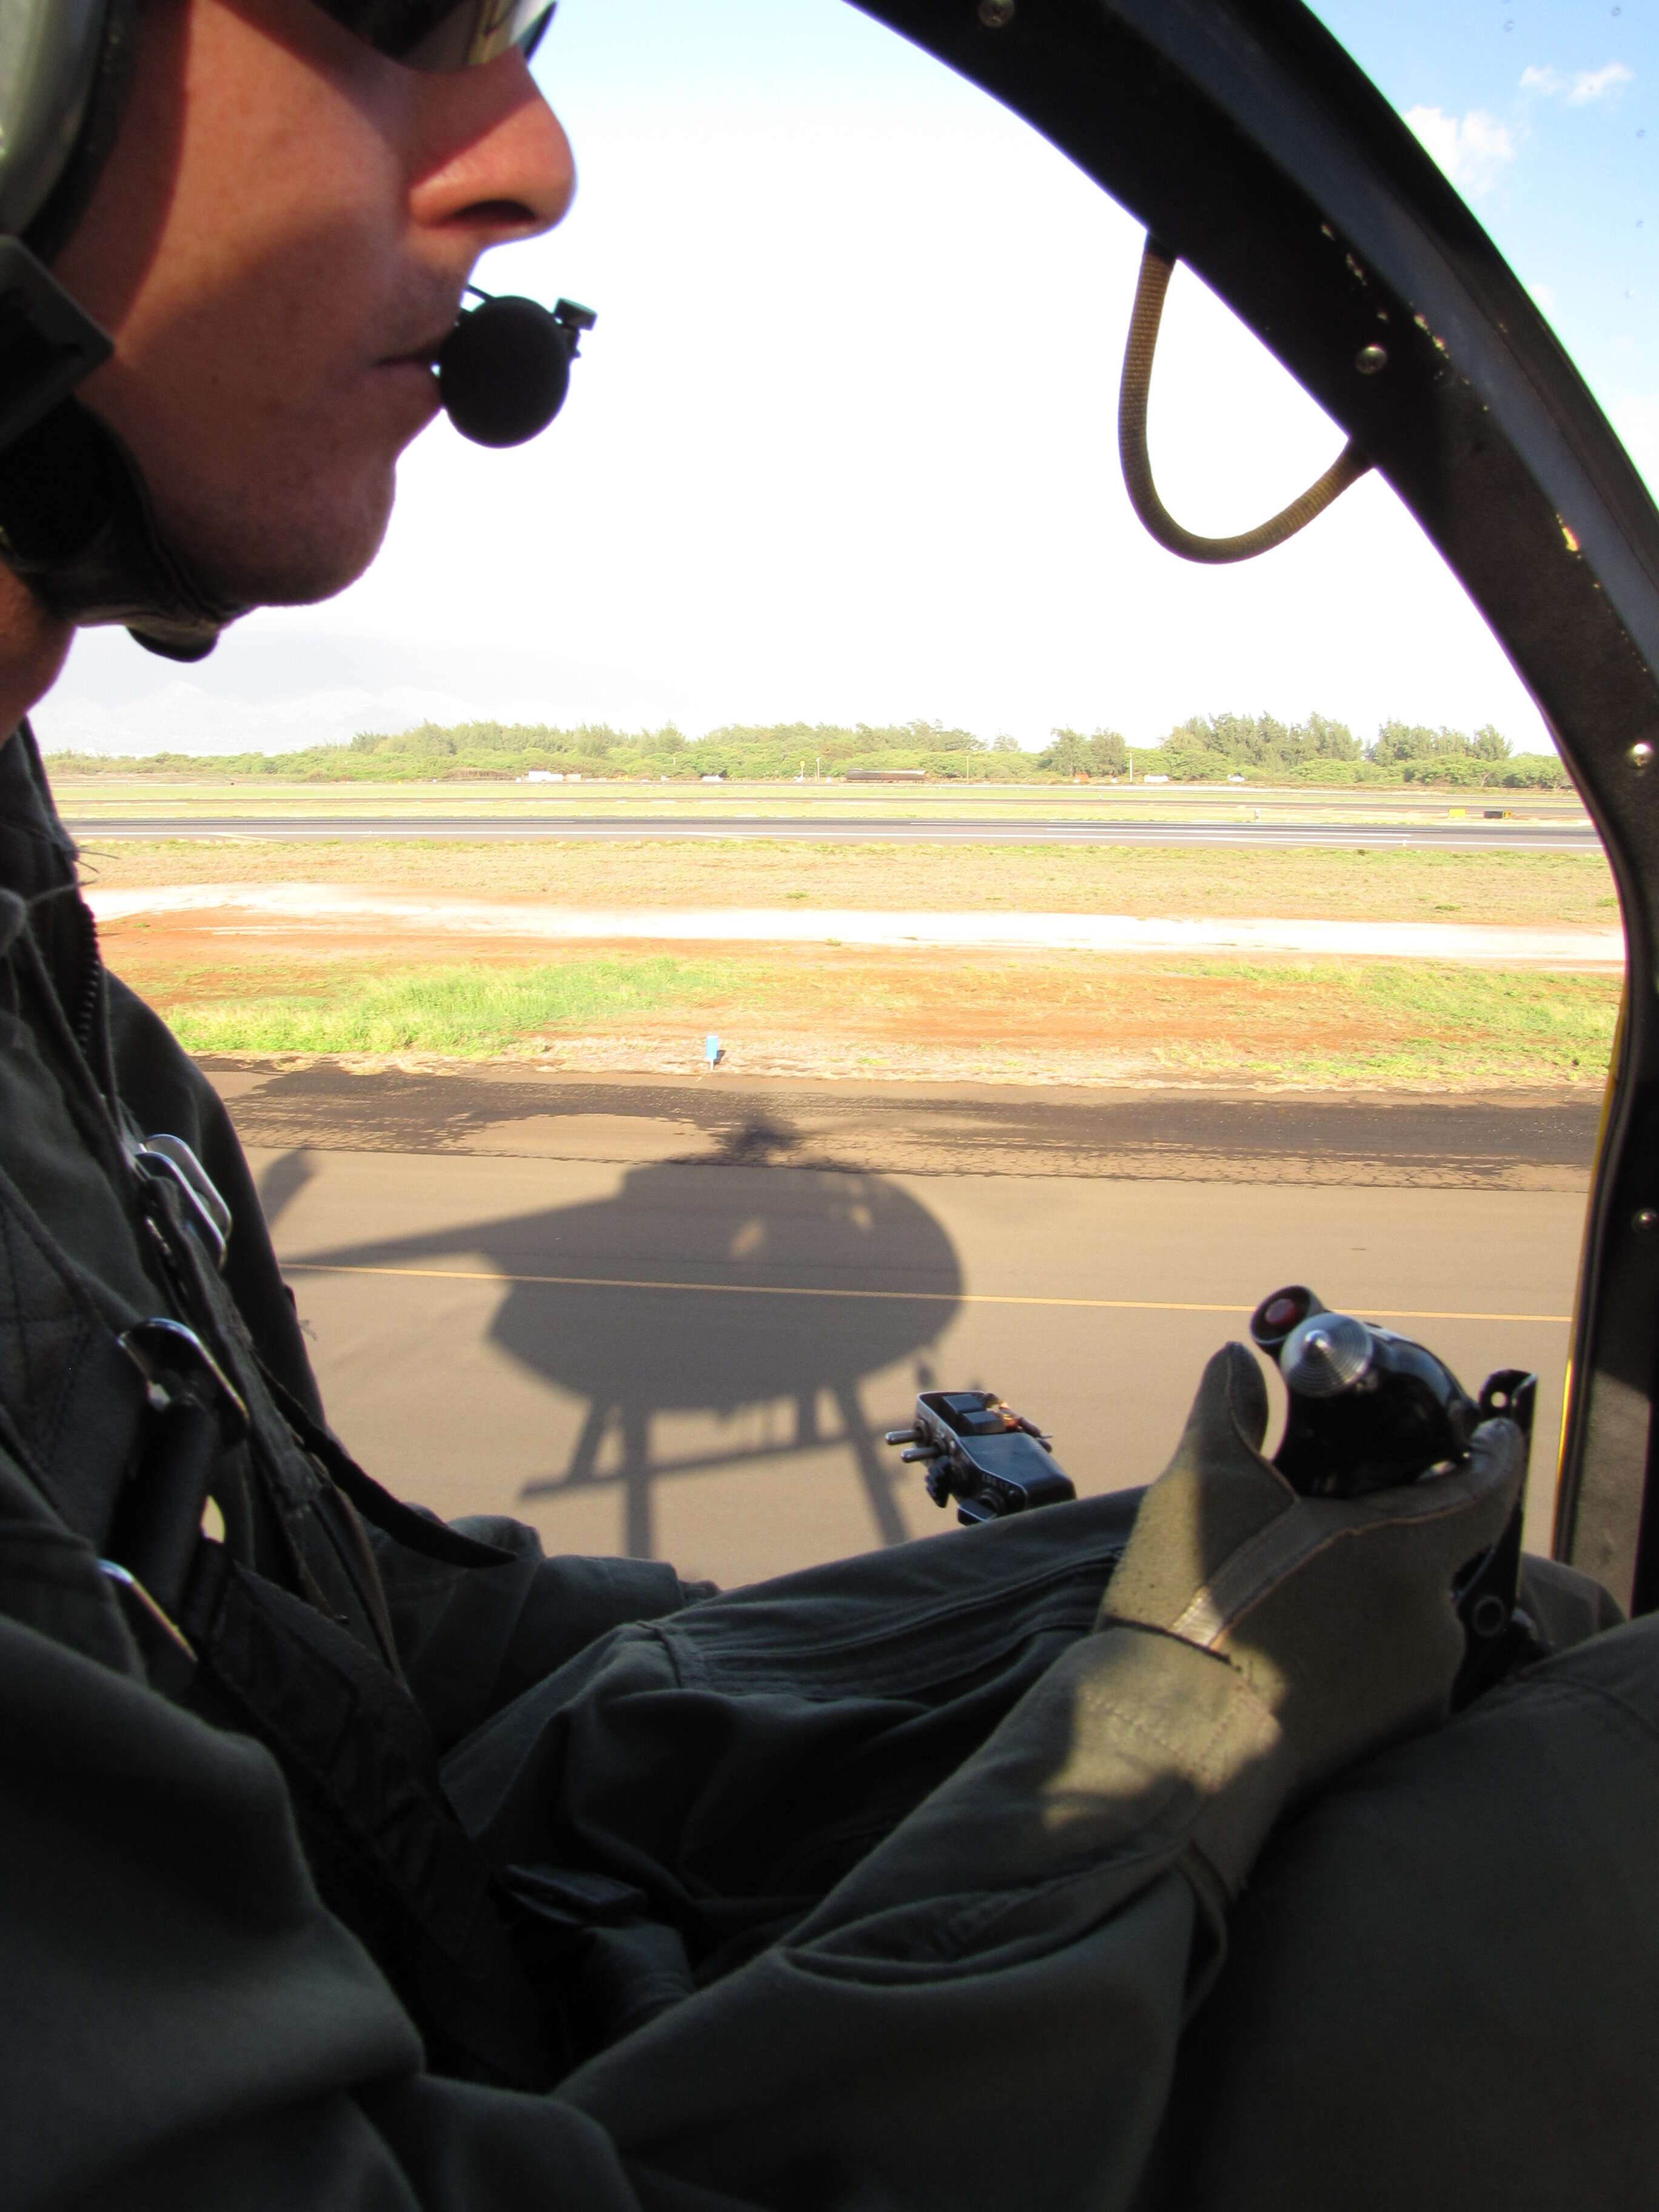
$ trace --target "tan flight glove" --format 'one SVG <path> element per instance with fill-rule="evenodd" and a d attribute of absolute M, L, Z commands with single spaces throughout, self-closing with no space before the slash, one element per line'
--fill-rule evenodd
<path fill-rule="evenodd" d="M 1234 1342 L 1210 1359 L 1175 1458 L 1143 1499 L 1127 1548 L 1108 1587 L 1097 1626 L 1153 1629 L 1209 1652 L 1242 1675 L 1264 1713 L 1257 1756 L 1200 1815 L 1192 1838 L 1231 1893 L 1236 1891 L 1276 1814 L 1356 1759 L 1444 1719 L 1464 1644 L 1450 1590 L 1459 1571 L 1499 1537 L 1520 1491 L 1526 1453 L 1516 1424 L 1495 1419 L 1476 1430 L 1467 1468 L 1352 1500 L 1302 1498 L 1259 1452 L 1268 1414 L 1266 1388 L 1255 1356 Z"/>

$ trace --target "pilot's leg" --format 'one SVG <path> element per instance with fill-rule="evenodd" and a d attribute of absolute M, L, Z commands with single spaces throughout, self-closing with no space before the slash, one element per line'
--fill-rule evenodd
<path fill-rule="evenodd" d="M 1645 2209 L 1659 2183 L 1659 1618 L 1650 1617 L 1584 1643 L 1496 1690 L 1445 1729 L 1353 1770 L 1268 1844 L 1231 1920 L 1226 1968 L 1183 2043 L 1152 2204 L 1245 2212 L 1300 2205 L 1434 2212 L 1440 2207 Z"/>
<path fill-rule="evenodd" d="M 606 1636 L 519 1698 L 451 1752 L 444 1774 L 452 1802 L 498 1866 L 511 1867 L 562 1989 L 586 1973 L 592 2019 L 574 2023 L 577 2039 L 610 2038 L 787 1929 L 969 1755 L 1067 1645 L 1091 1626 L 1141 1496 L 1134 1490 L 921 1540 L 753 1586 Z"/>

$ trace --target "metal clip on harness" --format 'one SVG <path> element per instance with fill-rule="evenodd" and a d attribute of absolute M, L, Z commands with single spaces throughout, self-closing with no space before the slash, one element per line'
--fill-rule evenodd
<path fill-rule="evenodd" d="M 1191 562 L 1219 565 L 1249 560 L 1287 541 L 1330 507 L 1339 495 L 1368 471 L 1371 465 L 1350 440 L 1331 467 L 1298 498 L 1255 529 L 1227 538 L 1206 538 L 1188 531 L 1168 514 L 1155 488 L 1147 443 L 1147 416 L 1152 374 L 1163 307 L 1176 259 L 1149 234 L 1145 246 L 1124 358 L 1119 404 L 1119 448 L 1124 483 L 1133 507 L 1147 532 L 1164 549 Z"/>
<path fill-rule="evenodd" d="M 173 1186 L 182 1203 L 185 1218 L 210 1257 L 216 1271 L 223 1272 L 233 1221 L 229 1208 L 190 1146 L 183 1139 L 164 1132 L 147 1137 L 132 1152 L 134 1165 L 148 1180 Z"/>
<path fill-rule="evenodd" d="M 246 1403 L 194 1330 L 162 1316 L 135 1323 L 118 1340 L 142 1382 L 149 1419 L 110 1533 L 110 1557 L 99 1559 L 99 1567 L 116 1588 L 157 1686 L 179 1687 L 194 1665 L 196 1653 L 174 1619 L 182 1604 L 202 1531 L 202 1517 L 222 1456 L 246 1436 L 250 1422 Z"/>

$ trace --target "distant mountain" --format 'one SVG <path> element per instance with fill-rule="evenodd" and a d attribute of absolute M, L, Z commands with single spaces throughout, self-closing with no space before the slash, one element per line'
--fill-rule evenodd
<path fill-rule="evenodd" d="M 166 750 L 209 758 L 252 752 L 279 754 L 324 744 L 345 744 L 359 731 L 401 732 L 430 722 L 453 726 L 481 719 L 477 705 L 447 694 L 405 688 L 375 693 L 356 689 L 307 692 L 289 699 L 258 702 L 213 696 L 188 680 L 173 680 L 144 698 L 110 706 L 69 694 L 50 696 L 30 717 L 40 744 L 46 751 L 70 750 L 113 757 L 139 757 Z"/>
<path fill-rule="evenodd" d="M 228 630 L 211 656 L 183 672 L 137 647 L 119 629 L 81 632 L 59 684 L 31 717 L 43 747 L 128 757 L 168 750 L 209 757 L 255 751 L 278 753 L 349 740 L 360 731 L 394 732 L 430 723 L 449 726 L 489 720 L 574 726 L 589 722 L 652 728 L 675 719 L 699 727 L 690 702 L 624 672 L 589 665 L 531 646 L 469 649 L 413 644 L 305 629 L 290 616 L 261 615 Z"/>

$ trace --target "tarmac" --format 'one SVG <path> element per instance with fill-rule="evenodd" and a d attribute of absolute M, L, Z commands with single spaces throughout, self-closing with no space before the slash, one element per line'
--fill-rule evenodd
<path fill-rule="evenodd" d="M 208 1063 L 244 1134 L 335 1424 L 374 1475 L 447 1515 L 502 1510 L 534 1522 L 550 1548 L 661 1556 L 730 1585 L 948 1525 L 881 1438 L 924 1387 L 994 1387 L 1053 1432 L 1058 1457 L 1084 1492 L 1149 1480 L 1172 1449 L 1204 1359 L 1278 1284 L 1310 1281 L 1327 1301 L 1431 1343 L 1473 1389 L 1494 1367 L 1531 1365 L 1541 1378 L 1528 1540 L 1547 1548 L 1555 1437 L 1597 1103 L 1589 1093 L 1340 1099 L 1303 1094 L 586 1079 L 504 1069 L 360 1073 L 333 1064 Z"/>

